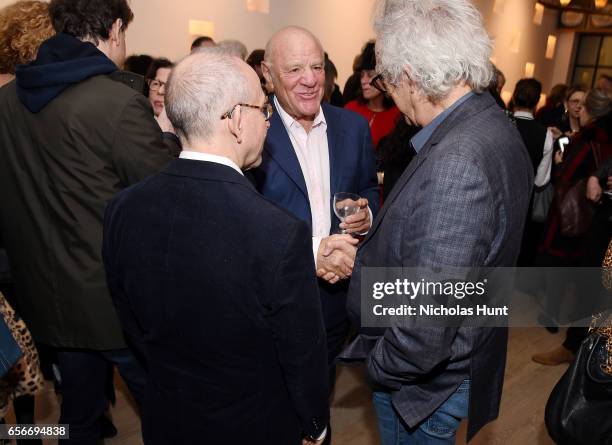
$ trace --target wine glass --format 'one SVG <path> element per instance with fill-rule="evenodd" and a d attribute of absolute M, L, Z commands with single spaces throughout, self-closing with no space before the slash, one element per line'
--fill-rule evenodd
<path fill-rule="evenodd" d="M 360 196 L 352 193 L 342 192 L 338 192 L 334 194 L 333 201 L 333 207 L 335 215 L 339 218 L 341 222 L 344 222 L 345 218 L 349 216 L 357 213 L 361 209 L 358 203 Z M 345 229 L 341 229 L 339 233 L 345 234 L 349 232 Z"/>

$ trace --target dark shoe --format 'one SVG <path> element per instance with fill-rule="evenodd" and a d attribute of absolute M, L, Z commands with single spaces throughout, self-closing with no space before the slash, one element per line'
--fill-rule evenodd
<path fill-rule="evenodd" d="M 537 318 L 538 323 L 542 326 L 549 332 L 553 334 L 555 334 L 559 332 L 559 328 L 557 324 L 553 319 L 549 317 L 544 314 L 539 314 Z"/>
<path fill-rule="evenodd" d="M 532 360 L 537 363 L 548 366 L 556 366 L 565 363 L 569 363 L 573 361 L 574 357 L 574 353 L 569 350 L 562 345 L 550 351 L 533 355 Z"/>

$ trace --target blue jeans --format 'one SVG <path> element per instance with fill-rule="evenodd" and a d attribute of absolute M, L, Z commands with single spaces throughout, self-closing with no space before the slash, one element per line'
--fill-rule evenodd
<path fill-rule="evenodd" d="M 456 433 L 462 418 L 466 418 L 468 414 L 470 387 L 470 380 L 464 380 L 455 392 L 429 417 L 414 428 L 408 428 L 398 415 L 392 405 L 390 394 L 385 392 L 373 392 L 373 402 L 377 415 L 382 445 L 454 445 Z"/>

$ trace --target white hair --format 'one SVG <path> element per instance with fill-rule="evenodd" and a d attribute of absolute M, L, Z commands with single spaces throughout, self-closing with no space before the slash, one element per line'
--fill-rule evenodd
<path fill-rule="evenodd" d="M 429 100 L 436 103 L 444 99 L 457 84 L 464 82 L 476 91 L 484 91 L 492 80 L 493 70 L 489 60 L 492 47 L 492 42 L 483 25 L 481 15 L 469 0 L 379 0 L 374 17 L 374 28 L 377 33 L 376 51 L 377 55 L 377 71 L 382 74 L 386 81 L 395 86 L 400 84 L 405 74 Z"/>
<path fill-rule="evenodd" d="M 207 51 L 198 51 L 182 60 L 173 70 L 169 79 L 165 96 L 165 104 L 167 115 L 182 141 L 188 142 L 192 140 L 206 140 L 213 136 L 216 125 L 223 114 L 229 111 L 238 103 L 248 101 L 249 97 L 248 79 L 241 67 L 242 62 L 236 58 L 211 49 Z"/>
<path fill-rule="evenodd" d="M 245 61 L 248 55 L 248 51 L 245 45 L 241 42 L 237 40 L 223 40 L 218 42 L 217 47 L 228 54 L 239 58 Z"/>

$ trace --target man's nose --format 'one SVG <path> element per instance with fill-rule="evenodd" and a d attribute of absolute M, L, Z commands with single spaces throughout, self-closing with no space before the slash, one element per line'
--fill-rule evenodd
<path fill-rule="evenodd" d="M 158 94 L 161 95 L 165 95 L 165 84 L 162 84 L 158 90 Z"/>
<path fill-rule="evenodd" d="M 313 86 L 316 84 L 317 80 L 316 76 L 314 72 L 311 68 L 307 68 L 306 70 L 305 68 L 302 78 L 302 83 L 305 85 L 309 86 Z"/>

